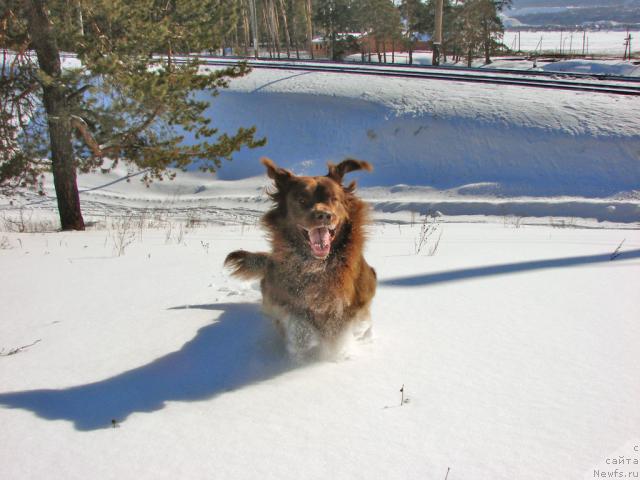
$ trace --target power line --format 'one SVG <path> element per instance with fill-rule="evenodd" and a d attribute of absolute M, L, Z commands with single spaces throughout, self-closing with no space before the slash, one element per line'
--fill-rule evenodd
<path fill-rule="evenodd" d="M 107 187 L 140 175 L 150 172 L 152 168 L 148 168 L 141 171 L 129 174 L 123 177 L 117 179 L 98 186 L 85 189 L 79 190 L 79 194 L 85 193 L 102 189 Z M 27 203 L 19 207 L 21 208 L 40 204 L 51 200 L 55 200 L 57 198 L 54 196 L 46 196 L 45 198 L 37 201 Z M 17 207 L 11 206 L 5 206 L 0 209 L 5 210 L 16 208 Z"/>

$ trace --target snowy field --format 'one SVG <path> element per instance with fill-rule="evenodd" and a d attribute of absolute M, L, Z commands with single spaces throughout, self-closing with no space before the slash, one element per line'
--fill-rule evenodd
<path fill-rule="evenodd" d="M 602 55 L 612 55 L 622 57 L 625 51 L 625 39 L 627 35 L 627 31 L 610 31 L 606 30 L 598 31 L 556 31 L 513 31 L 507 30 L 504 35 L 503 43 L 512 50 L 520 50 L 524 52 L 537 52 L 573 54 Z M 640 52 L 640 31 L 630 31 L 632 38 L 632 53 Z"/>
<path fill-rule="evenodd" d="M 472 84 L 257 70 L 221 94 L 209 113 L 223 130 L 254 124 L 269 143 L 264 149 L 241 152 L 213 178 L 192 171 L 147 189 L 136 180 L 103 185 L 124 177 L 126 170 L 78 177 L 88 231 L 57 233 L 53 199 L 26 193 L 13 199 L 0 198 L 0 423 L 3 427 L 0 478 L 119 479 L 229 478 L 234 479 L 584 479 L 640 475 L 640 349 L 638 278 L 640 271 L 640 127 L 637 98 Z M 261 316 L 258 285 L 230 278 L 221 265 L 230 250 L 268 248 L 258 220 L 269 205 L 264 189 L 270 184 L 256 158 L 264 154 L 301 174 L 324 174 L 326 161 L 352 155 L 372 162 L 373 174 L 353 174 L 374 213 L 365 258 L 378 271 L 379 285 L 373 306 L 374 338 L 329 361 L 300 364 L 291 360 L 272 326 Z M 421 242 L 422 223 L 433 232 Z"/>
<path fill-rule="evenodd" d="M 564 223 L 528 226 L 511 219 L 493 223 L 457 223 L 445 216 L 420 254 L 414 253 L 421 221 L 404 212 L 379 220 L 371 229 L 366 257 L 379 273 L 379 289 L 373 305 L 374 341 L 354 346 L 346 359 L 299 365 L 289 359 L 272 326 L 260 316 L 258 285 L 231 279 L 222 268 L 223 257 L 233 248 L 262 249 L 267 245 L 254 217 L 238 204 L 240 222 L 222 225 L 181 222 L 156 214 L 130 226 L 124 252 L 118 257 L 122 228 L 116 219 L 81 233 L 0 233 L 3 301 L 0 306 L 0 421 L 3 426 L 0 471 L 2 478 L 234 478 L 238 479 L 405 478 L 460 479 L 594 478 L 594 471 L 615 471 L 610 458 L 637 458 L 640 382 L 638 275 L 640 271 L 640 230 L 627 228 L 570 228 Z M 638 466 L 626 465 L 617 468 L 637 474 Z"/>

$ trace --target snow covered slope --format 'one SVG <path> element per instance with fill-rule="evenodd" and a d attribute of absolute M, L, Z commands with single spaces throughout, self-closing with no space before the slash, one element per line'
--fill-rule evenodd
<path fill-rule="evenodd" d="M 494 195 L 521 196 L 575 195 L 589 197 L 607 197 L 623 191 L 626 198 L 640 183 L 640 98 L 506 86 L 309 72 L 261 70 L 235 82 L 214 101 L 210 114 L 225 132 L 241 126 L 257 125 L 259 135 L 267 136 L 268 146 L 258 150 L 240 152 L 232 163 L 224 165 L 219 174 L 221 179 L 239 179 L 264 173 L 256 158 L 266 155 L 299 173 L 321 173 L 326 161 L 352 156 L 370 161 L 376 167 L 372 175 L 361 175 L 361 185 L 392 186 L 398 184 L 418 185 L 447 189 L 478 184 L 489 184 Z"/>

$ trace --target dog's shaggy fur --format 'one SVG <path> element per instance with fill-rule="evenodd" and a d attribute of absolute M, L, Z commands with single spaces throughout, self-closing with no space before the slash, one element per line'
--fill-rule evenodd
<path fill-rule="evenodd" d="M 275 189 L 270 195 L 275 205 L 263 218 L 262 223 L 268 232 L 272 247 L 271 253 L 252 253 L 240 250 L 229 253 L 224 264 L 233 269 L 232 274 L 245 279 L 261 279 L 264 312 L 272 317 L 284 336 L 290 352 L 303 355 L 316 347 L 333 349 L 347 333 L 370 333 L 369 307 L 376 290 L 376 274 L 363 257 L 368 208 L 355 194 L 355 181 L 346 187 L 342 185 L 343 176 L 348 172 L 361 169 L 371 171 L 370 163 L 351 159 L 347 159 L 337 165 L 329 164 L 328 175 L 312 177 L 297 176 L 285 169 L 277 167 L 270 159 L 262 158 L 268 174 L 275 184 Z"/>

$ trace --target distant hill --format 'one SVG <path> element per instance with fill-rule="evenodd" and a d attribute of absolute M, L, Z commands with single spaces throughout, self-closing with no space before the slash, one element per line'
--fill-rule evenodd
<path fill-rule="evenodd" d="M 640 24 L 640 0 L 513 0 L 512 8 L 504 11 L 505 22 L 506 26 L 538 26 L 542 27 L 561 26 L 567 27 L 578 26 L 623 27 L 627 26 L 636 27 Z"/>

